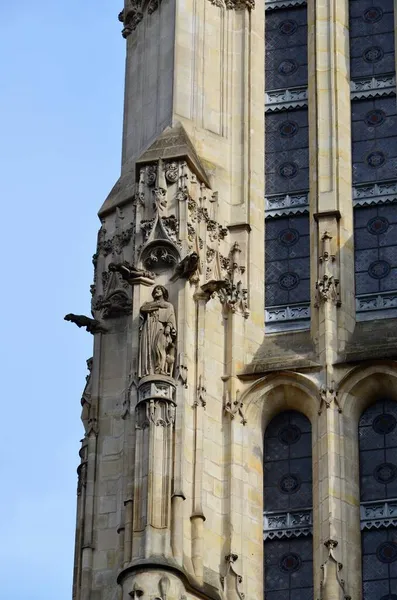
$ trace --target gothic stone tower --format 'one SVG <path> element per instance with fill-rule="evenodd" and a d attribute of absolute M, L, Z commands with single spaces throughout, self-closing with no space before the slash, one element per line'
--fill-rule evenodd
<path fill-rule="evenodd" d="M 94 348 L 82 400 L 85 435 L 80 453 L 73 599 L 78 600 L 298 600 L 397 599 L 397 349 L 397 135 L 394 22 L 397 11 L 392 0 L 126 0 L 120 18 L 127 47 L 123 147 L 121 176 L 101 208 L 92 297 L 92 318 L 70 314 L 66 318 L 93 334 Z"/>

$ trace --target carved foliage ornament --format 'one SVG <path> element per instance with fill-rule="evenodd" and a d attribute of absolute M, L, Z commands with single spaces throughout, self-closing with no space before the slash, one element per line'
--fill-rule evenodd
<path fill-rule="evenodd" d="M 96 253 L 93 258 L 94 265 L 100 253 L 107 256 L 113 252 L 119 255 L 121 254 L 124 247 L 128 245 L 131 239 L 134 232 L 134 226 L 131 224 L 128 228 L 117 233 L 113 237 L 109 239 L 105 239 L 106 233 L 106 229 L 102 226 L 99 232 L 98 237 L 97 253 Z"/>
<path fill-rule="evenodd" d="M 319 258 L 320 267 L 319 272 L 320 276 L 316 283 L 316 301 L 315 306 L 318 307 L 322 304 L 329 301 L 337 306 L 340 306 L 339 293 L 339 278 L 336 277 L 333 270 L 337 267 L 335 254 L 331 254 L 330 243 L 332 238 L 326 230 L 321 237 L 322 247 L 322 254 Z"/>

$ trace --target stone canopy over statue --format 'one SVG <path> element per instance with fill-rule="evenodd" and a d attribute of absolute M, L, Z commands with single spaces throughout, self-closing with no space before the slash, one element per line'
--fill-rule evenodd
<path fill-rule="evenodd" d="M 153 301 L 146 302 L 141 306 L 140 310 L 142 322 L 140 330 L 139 361 L 139 377 L 141 378 L 155 374 L 172 376 L 175 357 L 176 321 L 174 307 L 168 300 L 168 292 L 165 287 L 158 285 L 154 287 L 152 294 Z"/>

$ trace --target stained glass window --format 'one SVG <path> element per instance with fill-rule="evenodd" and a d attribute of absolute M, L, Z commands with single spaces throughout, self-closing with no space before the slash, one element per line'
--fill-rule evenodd
<path fill-rule="evenodd" d="M 309 168 L 307 98 L 307 10 L 304 2 L 294 6 L 295 2 L 287 2 L 277 5 L 267 4 L 265 41 L 266 45 L 265 60 L 266 88 L 265 127 L 265 259 L 266 263 L 265 278 L 265 312 L 268 331 L 309 327 L 310 306 L 308 210 Z"/>
<path fill-rule="evenodd" d="M 397 121 L 395 79 L 394 27 L 393 0 L 366 0 L 350 0 L 350 43 L 351 65 L 353 193 L 355 224 L 356 303 L 358 319 L 370 319 L 397 315 L 397 280 L 395 270 L 397 266 L 397 240 L 395 227 L 397 204 Z"/>
<path fill-rule="evenodd" d="M 397 593 L 397 424 L 397 404 L 389 399 L 379 401 L 364 412 L 359 423 L 360 474 L 363 584 L 363 600 L 371 600 L 375 599 L 394 600 L 393 595 Z"/>
<path fill-rule="evenodd" d="M 288 411 L 280 414 L 272 420 L 266 430 L 264 444 L 264 548 L 265 596 L 267 600 L 311 600 L 313 596 L 312 537 L 312 475 L 311 424 L 306 417 L 296 411 Z"/>

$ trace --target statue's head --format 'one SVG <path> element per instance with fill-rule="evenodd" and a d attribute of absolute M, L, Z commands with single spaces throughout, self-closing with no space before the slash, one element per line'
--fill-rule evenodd
<path fill-rule="evenodd" d="M 152 293 L 152 297 L 154 300 L 158 300 L 162 298 L 166 301 L 168 300 L 169 296 L 167 289 L 164 286 L 160 285 L 156 285 L 153 290 Z"/>

